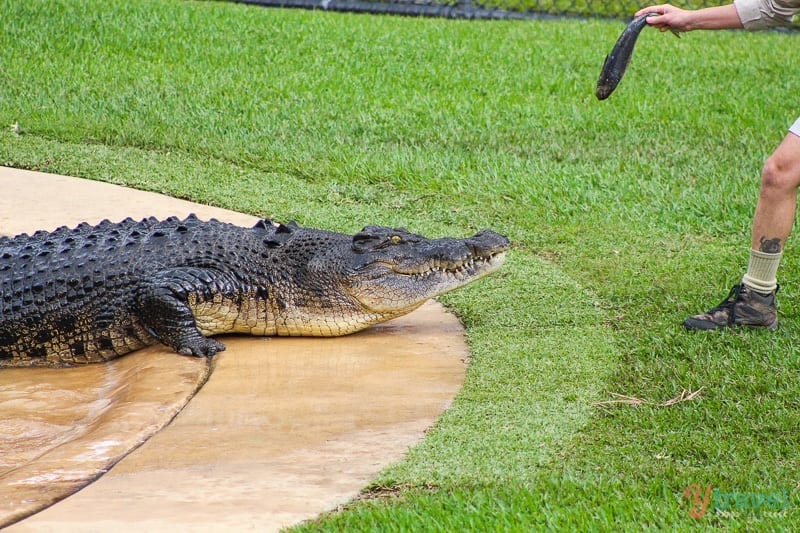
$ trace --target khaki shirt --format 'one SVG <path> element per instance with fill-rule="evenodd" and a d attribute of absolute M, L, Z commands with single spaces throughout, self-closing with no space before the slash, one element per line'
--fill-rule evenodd
<path fill-rule="evenodd" d="M 752 31 L 781 26 L 786 26 L 791 24 L 794 15 L 800 13 L 800 0 L 734 0 L 734 4 L 737 10 L 738 15 L 745 29 Z"/>

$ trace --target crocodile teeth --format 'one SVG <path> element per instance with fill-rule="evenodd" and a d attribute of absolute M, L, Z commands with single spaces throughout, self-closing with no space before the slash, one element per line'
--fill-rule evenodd
<path fill-rule="evenodd" d="M 419 278 L 425 278 L 436 275 L 446 275 L 454 277 L 460 280 L 469 276 L 473 271 L 490 263 L 496 258 L 493 257 L 469 257 L 459 262 L 455 262 L 448 264 L 443 264 L 439 262 L 435 262 L 429 265 L 426 269 L 409 274 Z"/>

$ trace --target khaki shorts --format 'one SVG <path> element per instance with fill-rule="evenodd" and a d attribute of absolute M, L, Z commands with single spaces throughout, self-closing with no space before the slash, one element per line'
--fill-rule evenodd
<path fill-rule="evenodd" d="M 790 127 L 788 131 L 799 137 L 800 137 L 800 118 L 798 118 Z"/>

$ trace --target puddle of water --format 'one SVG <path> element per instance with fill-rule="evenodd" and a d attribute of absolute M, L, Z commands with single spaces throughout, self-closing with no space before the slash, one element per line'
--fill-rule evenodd
<path fill-rule="evenodd" d="M 176 356 L 158 348 L 150 348 L 106 364 L 66 369 L 3 369 L 0 373 L 0 464 L 0 527 L 48 506 L 81 488 L 105 472 L 131 450 L 138 446 L 172 419 L 207 378 L 210 365 L 204 360 Z"/>

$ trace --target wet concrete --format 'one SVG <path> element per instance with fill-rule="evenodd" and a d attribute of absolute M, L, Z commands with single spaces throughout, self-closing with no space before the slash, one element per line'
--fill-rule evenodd
<path fill-rule="evenodd" d="M 409 315 L 345 338 L 319 339 L 224 337 L 228 349 L 210 362 L 180 356 L 155 346 L 107 364 L 74 369 L 9 369 L 0 371 L 0 524 L 10 522 L 44 507 L 48 507 L 11 527 L 7 531 L 169 531 L 273 530 L 313 517 L 351 499 L 384 466 L 399 459 L 447 407 L 463 382 L 467 349 L 459 322 L 434 301 Z M 0 235 L 109 219 L 196 214 L 249 225 L 253 217 L 96 182 L 0 168 Z M 78 493 L 52 504 L 85 485 Z M 116 463 L 111 470 L 87 485 Z"/>

